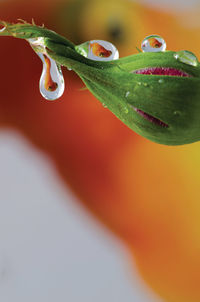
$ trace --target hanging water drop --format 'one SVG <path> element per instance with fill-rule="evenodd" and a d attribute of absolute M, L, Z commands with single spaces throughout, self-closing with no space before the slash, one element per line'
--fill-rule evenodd
<path fill-rule="evenodd" d="M 149 35 L 151 36 L 147 36 L 142 42 L 141 47 L 144 53 L 145 52 L 161 52 L 166 50 L 166 43 L 164 39 L 161 36 L 157 35 Z"/>
<path fill-rule="evenodd" d="M 198 65 L 198 60 L 196 56 L 191 52 L 190 51 L 182 50 L 183 51 L 179 51 L 174 54 L 175 59 L 176 59 L 181 62 L 195 67 Z"/>
<path fill-rule="evenodd" d="M 115 60 L 119 59 L 119 53 L 117 49 L 112 43 L 102 40 L 91 40 L 75 47 L 77 52 L 86 57 L 92 60 L 99 61 L 108 61 Z"/>
<path fill-rule="evenodd" d="M 38 37 L 36 38 L 32 38 L 27 40 L 30 44 L 30 45 L 33 49 L 38 55 L 42 61 L 43 65 L 43 69 L 40 80 L 39 84 L 40 92 L 45 99 L 50 100 L 55 100 L 61 97 L 64 91 L 65 87 L 64 79 L 60 65 L 57 64 L 54 60 L 49 57 L 46 53 L 44 38 L 42 37 Z"/>
<path fill-rule="evenodd" d="M 44 98 L 48 100 L 55 100 L 62 96 L 63 93 L 65 88 L 64 79 L 62 73 L 61 67 L 52 59 L 45 54 L 38 53 L 38 54 L 41 59 L 43 63 L 43 69 L 39 84 L 40 90 L 41 93 Z"/>

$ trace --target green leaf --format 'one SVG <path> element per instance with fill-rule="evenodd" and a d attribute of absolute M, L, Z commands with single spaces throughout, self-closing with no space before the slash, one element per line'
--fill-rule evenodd
<path fill-rule="evenodd" d="M 83 81 L 88 89 L 110 110 L 124 123 L 130 128 L 139 134 L 155 142 L 168 145 L 180 145 L 194 142 L 200 140 L 200 67 L 199 62 L 194 66 L 184 63 L 174 58 L 175 52 L 171 51 L 152 53 L 140 53 L 113 61 L 106 62 L 94 61 L 86 58 L 77 52 L 74 44 L 58 34 L 43 27 L 25 23 L 11 24 L 4 22 L 0 22 L 5 28 L 0 31 L 0 35 L 12 36 L 26 40 L 40 37 L 44 38 L 42 47 L 47 54 L 59 64 L 75 71 Z M 172 68 L 191 75 L 189 77 L 145 74 L 138 74 L 134 72 L 145 68 Z"/>

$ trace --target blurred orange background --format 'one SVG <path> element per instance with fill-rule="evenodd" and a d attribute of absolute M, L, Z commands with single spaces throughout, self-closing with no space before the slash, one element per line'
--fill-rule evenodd
<path fill-rule="evenodd" d="M 65 70 L 66 90 L 62 98 L 54 102 L 48 102 L 39 95 L 38 84 L 41 70 L 41 63 L 26 42 L 1 36 L 1 76 L 0 123 L 1 127 L 15 128 L 25 135 L 37 148 L 47 153 L 54 161 L 58 170 L 64 181 L 77 195 L 81 204 L 114 233 L 128 248 L 131 256 L 136 261 L 140 274 L 147 284 L 167 302 L 200 302 L 200 208 L 199 204 L 200 198 L 200 176 L 199 143 L 178 147 L 171 147 L 155 144 L 135 134 L 107 110 L 87 90 L 81 90 L 83 84 L 73 72 Z M 135 1 L 115 0 L 108 1 L 102 0 L 47 1 L 29 2 L 22 0 L 11 0 L 0 3 L 1 19 L 15 22 L 19 18 L 29 21 L 33 18 L 35 22 L 55 30 L 78 44 L 91 39 L 103 39 L 114 43 L 119 50 L 120 56 L 136 53 L 141 42 L 146 35 L 157 33 L 166 40 L 168 49 L 172 50 L 187 49 L 198 55 L 200 47 L 198 40 L 200 25 L 186 22 L 187 12 L 164 11 Z M 192 7 L 188 19 L 195 20 L 197 7 Z"/>

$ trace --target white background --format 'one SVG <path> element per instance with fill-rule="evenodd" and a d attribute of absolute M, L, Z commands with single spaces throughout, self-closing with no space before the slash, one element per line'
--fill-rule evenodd
<path fill-rule="evenodd" d="M 52 163 L 42 154 L 33 151 L 32 147 L 19 133 L 3 130 L 0 134 L 0 240 L 0 301 L 5 302 L 52 302 L 56 301 L 85 302 L 152 302 L 158 301 L 146 287 L 136 272 L 129 267 L 128 254 L 117 240 L 84 211 L 78 207 L 74 196 L 66 189 L 57 176 Z"/>

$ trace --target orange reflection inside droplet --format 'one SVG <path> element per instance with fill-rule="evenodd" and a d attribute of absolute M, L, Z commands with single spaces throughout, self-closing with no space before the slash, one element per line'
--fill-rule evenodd
<path fill-rule="evenodd" d="M 57 83 L 52 80 L 50 69 L 51 69 L 51 62 L 49 58 L 45 55 L 43 55 L 44 57 L 45 62 L 46 66 L 45 82 L 44 85 L 46 90 L 51 91 L 55 91 L 57 89 L 58 85 Z"/>
<path fill-rule="evenodd" d="M 161 41 L 160 43 L 156 38 L 150 38 L 149 41 L 150 46 L 154 48 L 160 48 L 162 45 Z"/>
<path fill-rule="evenodd" d="M 110 56 L 112 53 L 112 51 L 108 50 L 98 43 L 94 42 L 95 43 L 90 43 L 90 46 L 94 55 L 100 57 L 106 57 L 106 58 Z"/>

